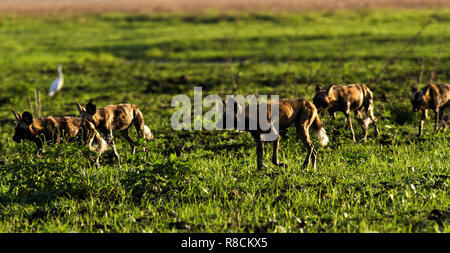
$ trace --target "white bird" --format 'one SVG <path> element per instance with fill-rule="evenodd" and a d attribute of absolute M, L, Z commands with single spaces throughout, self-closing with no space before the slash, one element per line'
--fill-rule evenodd
<path fill-rule="evenodd" d="M 63 78 L 62 65 L 60 64 L 59 63 L 58 68 L 59 77 L 52 82 L 48 95 L 51 96 L 52 96 L 58 91 L 62 88 L 63 84 Z"/>

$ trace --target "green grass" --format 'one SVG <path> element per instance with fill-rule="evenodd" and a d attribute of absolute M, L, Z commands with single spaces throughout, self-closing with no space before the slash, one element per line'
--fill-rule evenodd
<path fill-rule="evenodd" d="M 135 15 L 115 13 L 90 15 L 34 16 L 9 15 L 0 17 L 0 202 L 0 232 L 357 232 L 450 232 L 450 140 L 448 131 L 432 137 L 433 115 L 426 121 L 423 138 L 417 138 L 419 116 L 411 112 L 409 86 L 417 83 L 423 59 L 424 67 L 423 84 L 429 79 L 442 39 L 449 40 L 450 10 L 412 10 L 309 12 L 294 14 L 272 13 L 233 15 L 206 14 L 197 16 L 181 15 Z M 271 165 L 271 144 L 265 147 L 263 171 L 256 171 L 256 148 L 249 134 L 230 131 L 174 131 L 170 125 L 170 118 L 175 109 L 170 107 L 172 97 L 177 94 L 193 95 L 194 86 L 202 86 L 205 94 L 278 94 L 282 98 L 298 96 L 312 99 L 316 83 L 326 86 L 332 83 L 367 83 L 375 95 L 375 110 L 382 136 L 377 140 L 371 127 L 367 143 L 352 143 L 343 115 L 339 113 L 336 120 L 322 115 L 331 143 L 321 148 L 315 138 L 313 143 L 318 150 L 318 169 L 300 168 L 307 151 L 295 135 L 295 129 L 290 129 L 286 139 L 282 139 L 279 159 L 290 166 L 284 169 Z M 90 150 L 72 143 L 45 146 L 46 151 L 40 159 L 34 156 L 34 143 L 13 143 L 14 123 L 11 107 L 20 112 L 30 110 L 27 97 L 33 98 L 35 88 L 41 92 L 43 115 L 78 115 L 74 102 L 84 104 L 91 100 L 99 106 L 121 102 L 136 103 L 143 112 L 146 121 L 157 138 L 154 142 L 142 143 L 134 156 L 124 138 L 119 137 L 118 146 L 124 164 L 118 168 L 110 151 L 102 157 L 100 168 L 95 168 L 87 158 Z M 450 51 L 444 42 L 435 81 L 448 83 L 450 70 Z M 63 64 L 65 82 L 62 91 L 53 98 L 46 96 L 50 84 L 57 76 L 58 63 Z M 427 22 L 431 22 L 410 46 L 389 65 L 378 83 L 371 82 L 388 59 L 396 55 Z M 362 130 L 354 119 L 356 134 L 361 136 Z M 137 138 L 136 131 L 130 130 L 132 138 Z"/>

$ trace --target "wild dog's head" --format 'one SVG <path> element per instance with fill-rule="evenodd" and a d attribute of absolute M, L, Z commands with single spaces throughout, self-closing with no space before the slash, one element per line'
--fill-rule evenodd
<path fill-rule="evenodd" d="M 242 112 L 243 110 L 241 106 L 235 99 L 230 97 L 228 100 L 222 100 L 223 105 L 222 109 L 222 113 L 221 116 L 216 123 L 216 128 L 220 130 L 225 129 L 227 129 L 227 125 L 232 125 L 235 130 L 237 128 L 237 124 L 238 114 Z M 231 123 L 226 123 L 228 122 L 233 122 Z"/>
<path fill-rule="evenodd" d="M 95 124 L 94 119 L 93 117 L 97 110 L 96 109 L 96 105 L 93 104 L 89 102 L 86 106 L 86 108 L 82 106 L 77 103 L 76 104 L 78 110 L 81 118 Z"/>
<path fill-rule="evenodd" d="M 31 139 L 33 138 L 33 134 L 31 130 L 31 126 L 33 122 L 33 117 L 31 113 L 27 111 L 23 112 L 22 116 L 13 110 L 12 111 L 17 122 L 15 129 L 15 132 L 13 138 L 14 141 L 19 143 L 20 142 L 24 139 Z"/>
<path fill-rule="evenodd" d="M 314 97 L 313 100 L 314 105 L 319 109 L 322 108 L 328 108 L 330 105 L 330 97 L 333 90 L 334 85 L 331 85 L 328 89 L 324 89 L 319 85 L 317 85 L 316 88 L 316 92 Z"/>
<path fill-rule="evenodd" d="M 416 87 L 411 87 L 411 102 L 413 109 L 414 112 L 416 112 L 420 110 L 426 109 L 428 105 L 429 89 L 423 89 L 419 91 L 418 91 Z"/>

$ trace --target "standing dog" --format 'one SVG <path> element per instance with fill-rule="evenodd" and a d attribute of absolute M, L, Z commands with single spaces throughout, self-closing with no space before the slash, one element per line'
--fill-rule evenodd
<path fill-rule="evenodd" d="M 21 115 L 13 110 L 12 111 L 17 122 L 15 129 L 15 133 L 13 137 L 13 140 L 18 143 L 25 139 L 29 140 L 35 143 L 37 147 L 36 155 L 41 155 L 43 144 L 44 142 L 59 143 L 61 142 L 61 137 L 65 136 L 75 140 L 75 137 L 81 137 L 85 143 L 87 143 L 92 151 L 97 151 L 97 156 L 96 163 L 99 167 L 99 158 L 106 148 L 106 143 L 95 129 L 94 125 L 77 117 L 68 116 L 60 117 L 56 117 L 34 118 L 30 112 L 26 111 Z M 98 143 L 98 147 L 94 148 L 92 144 L 94 140 Z"/>
<path fill-rule="evenodd" d="M 362 127 L 364 132 L 364 139 L 367 139 L 368 127 L 371 121 L 373 121 L 377 138 L 379 135 L 379 131 L 376 118 L 374 117 L 373 110 L 373 95 L 369 88 L 363 84 L 350 84 L 348 85 L 332 85 L 326 90 L 320 86 L 316 86 L 316 93 L 313 99 L 314 105 L 318 108 L 322 108 L 327 109 L 329 113 L 335 117 L 335 112 L 340 111 L 344 112 L 348 121 L 350 131 L 351 129 L 353 141 L 356 141 L 351 119 L 350 111 L 353 111 L 359 123 Z M 367 117 L 363 120 L 363 109 L 365 110 Z"/>
<path fill-rule="evenodd" d="M 120 166 L 120 158 L 115 146 L 113 134 L 113 131 L 120 131 L 123 136 L 130 144 L 132 148 L 132 152 L 134 155 L 136 143 L 128 136 L 128 130 L 133 123 L 138 133 L 139 138 L 144 138 L 148 140 L 155 139 L 148 126 L 144 124 L 144 120 L 143 115 L 136 105 L 132 104 L 124 104 L 108 105 L 97 110 L 96 105 L 88 103 L 85 108 L 77 103 L 77 107 L 81 117 L 82 118 L 92 123 L 95 127 L 97 129 L 105 135 L 107 143 L 111 145 Z"/>
<path fill-rule="evenodd" d="M 434 135 L 437 133 L 442 125 L 446 128 L 446 124 L 444 120 L 444 109 L 450 107 L 450 84 L 430 84 L 419 91 L 415 87 L 411 87 L 411 94 L 412 92 L 411 102 L 413 107 L 413 111 L 416 112 L 422 109 L 422 114 L 419 125 L 419 131 L 418 135 L 421 136 L 422 132 L 423 125 L 426 118 L 426 110 L 429 109 L 433 110 L 435 113 L 435 128 Z M 441 124 L 438 123 L 441 122 Z"/>
<path fill-rule="evenodd" d="M 280 138 L 278 134 L 280 132 L 284 132 L 289 126 L 294 125 L 296 126 L 297 133 L 305 146 L 307 147 L 308 152 L 302 167 L 307 167 L 312 159 L 312 164 L 313 168 L 316 168 L 316 161 L 317 153 L 313 146 L 309 136 L 309 127 L 313 126 L 314 132 L 318 137 L 321 145 L 327 145 L 328 139 L 325 129 L 322 126 L 316 108 L 313 103 L 305 99 L 296 98 L 294 99 L 286 99 L 278 102 L 279 112 L 278 122 L 279 124 L 279 129 L 276 140 L 273 143 L 273 150 L 272 163 L 277 166 L 287 167 L 288 166 L 278 161 L 278 150 Z M 262 167 L 263 147 L 265 141 L 261 139 L 261 134 L 266 132 L 261 130 L 259 124 L 256 130 L 249 130 L 249 121 L 257 120 L 261 106 L 265 106 L 267 109 L 267 122 L 272 123 L 271 107 L 275 102 L 269 101 L 265 103 L 258 104 L 256 115 L 250 115 L 248 105 L 246 105 L 244 111 L 234 98 L 227 101 L 223 101 L 225 105 L 223 111 L 222 118 L 218 120 L 218 125 L 221 129 L 225 129 L 226 122 L 229 120 L 230 114 L 226 112 L 226 103 L 235 103 L 233 115 L 235 125 L 240 113 L 245 113 L 245 127 L 244 131 L 250 132 L 256 143 L 257 157 L 257 167 L 259 171 Z"/>

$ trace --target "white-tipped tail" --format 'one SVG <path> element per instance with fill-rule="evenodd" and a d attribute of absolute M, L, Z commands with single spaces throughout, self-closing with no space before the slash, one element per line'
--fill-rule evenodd
<path fill-rule="evenodd" d="M 148 140 L 153 140 L 154 138 L 154 137 L 150 129 L 147 125 L 144 125 L 144 138 Z"/>
<path fill-rule="evenodd" d="M 102 138 L 101 139 L 101 143 L 99 144 L 98 151 L 100 154 L 107 150 L 108 146 L 106 141 Z"/>
<path fill-rule="evenodd" d="M 326 131 L 322 126 L 320 129 L 314 132 L 316 136 L 319 140 L 319 141 L 322 146 L 326 146 L 328 144 L 329 140 L 328 135 L 327 137 Z"/>
<path fill-rule="evenodd" d="M 90 139 L 89 144 L 89 146 L 90 150 L 98 152 L 101 154 L 108 149 L 108 145 L 106 141 L 97 133 Z"/>
<path fill-rule="evenodd" d="M 371 119 L 368 117 L 365 119 L 364 119 L 363 123 L 364 121 L 364 125 L 367 129 L 370 123 L 371 123 Z"/>

